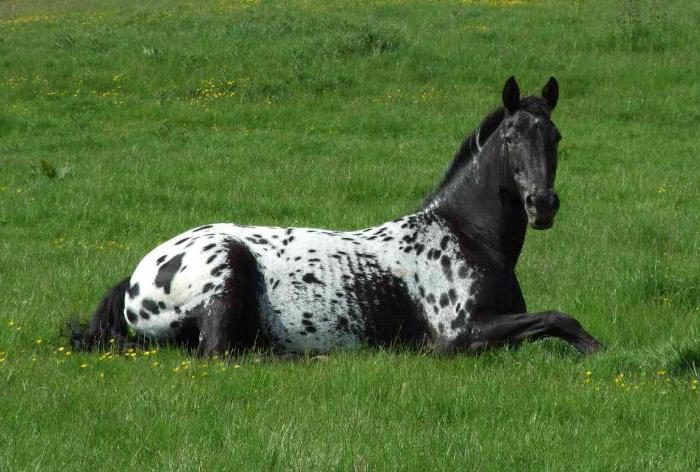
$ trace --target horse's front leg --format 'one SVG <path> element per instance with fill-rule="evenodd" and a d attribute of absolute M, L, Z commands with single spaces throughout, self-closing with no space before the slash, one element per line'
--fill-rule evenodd
<path fill-rule="evenodd" d="M 580 352 L 586 356 L 594 353 L 602 348 L 602 344 L 586 331 L 576 319 L 563 313 L 555 311 L 546 311 L 548 312 L 483 316 L 475 316 L 473 327 L 470 333 L 462 339 L 462 348 L 478 350 L 505 345 L 516 345 L 528 340 L 535 340 L 547 337 L 556 337 L 568 342 Z"/>

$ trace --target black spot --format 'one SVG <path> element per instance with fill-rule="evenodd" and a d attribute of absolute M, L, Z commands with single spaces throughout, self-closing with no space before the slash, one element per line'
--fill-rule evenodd
<path fill-rule="evenodd" d="M 431 304 L 433 304 L 437 301 L 436 300 L 435 296 L 431 293 L 429 293 L 426 298 L 427 302 Z"/>
<path fill-rule="evenodd" d="M 150 317 L 149 313 L 144 310 L 140 310 L 139 314 L 144 320 L 148 320 Z"/>
<path fill-rule="evenodd" d="M 458 270 L 458 276 L 463 279 L 467 278 L 468 274 L 468 269 L 465 265 L 461 265 Z"/>
<path fill-rule="evenodd" d="M 314 249 L 309 249 L 308 251 L 309 253 L 313 253 L 318 252 Z"/>
<path fill-rule="evenodd" d="M 160 301 L 158 302 L 158 306 L 160 309 L 164 309 L 166 308 L 166 304 L 164 302 Z"/>
<path fill-rule="evenodd" d="M 308 262 L 320 262 L 320 259 L 318 258 L 312 258 L 308 259 Z"/>
<path fill-rule="evenodd" d="M 417 284 L 419 281 L 419 277 L 417 273 L 414 273 L 414 279 Z"/>
<path fill-rule="evenodd" d="M 127 292 L 130 298 L 134 298 L 134 297 L 138 296 L 139 292 L 140 292 L 140 288 L 138 283 L 137 283 L 127 289 Z"/>
<path fill-rule="evenodd" d="M 170 327 L 174 329 L 177 329 L 181 327 L 181 322 L 177 321 L 174 321 L 170 323 Z"/>
<path fill-rule="evenodd" d="M 308 326 L 312 326 L 313 324 L 313 322 L 307 319 L 303 319 L 301 322 L 303 325 Z"/>
<path fill-rule="evenodd" d="M 155 301 L 150 299 L 144 299 L 142 302 L 142 307 L 146 310 L 147 310 L 156 315 L 160 312 L 159 308 Z"/>
<path fill-rule="evenodd" d="M 306 328 L 305 328 L 307 332 L 312 333 L 317 331 L 316 327 L 314 326 L 308 325 L 310 326 L 306 326 Z"/>
<path fill-rule="evenodd" d="M 210 264 L 217 256 L 217 254 L 214 254 L 210 256 L 206 261 L 207 264 Z"/>
<path fill-rule="evenodd" d="M 447 246 L 449 240 L 449 236 L 444 236 L 441 241 L 440 244 L 441 249 L 444 250 L 448 247 Z"/>
<path fill-rule="evenodd" d="M 323 282 L 316 278 L 316 276 L 312 273 L 306 273 L 302 278 L 302 280 L 306 283 L 312 283 L 316 284 L 325 285 Z"/>
<path fill-rule="evenodd" d="M 206 293 L 212 289 L 213 288 L 213 284 L 212 283 L 208 283 L 204 285 L 202 289 L 202 293 Z"/>
<path fill-rule="evenodd" d="M 193 230 L 193 232 L 196 232 L 208 229 L 212 227 L 214 225 L 206 225 L 199 227 Z"/>
<path fill-rule="evenodd" d="M 215 243 L 211 243 L 203 247 L 202 252 L 205 252 L 217 246 L 216 245 Z"/>
<path fill-rule="evenodd" d="M 276 280 L 272 286 L 272 288 L 273 290 L 277 288 L 280 282 L 280 280 Z"/>
<path fill-rule="evenodd" d="M 132 323 L 135 323 L 137 320 L 137 316 L 133 311 L 129 310 L 126 312 L 128 320 Z"/>
<path fill-rule="evenodd" d="M 442 251 L 438 249 L 434 249 L 433 251 L 432 258 L 436 260 L 440 258 L 441 252 Z"/>
<path fill-rule="evenodd" d="M 337 327 L 339 330 L 347 332 L 349 327 L 349 321 L 346 317 L 340 316 L 342 317 L 338 317 L 337 323 Z"/>
<path fill-rule="evenodd" d="M 444 255 L 443 255 L 440 260 L 444 274 L 448 280 L 448 281 L 452 281 L 452 277 L 451 260 L 448 256 Z"/>
<path fill-rule="evenodd" d="M 166 294 L 170 293 L 171 284 L 174 277 L 181 265 L 184 253 L 181 253 L 171 259 L 159 268 L 155 281 L 155 286 L 163 288 Z"/>
<path fill-rule="evenodd" d="M 424 246 L 423 244 L 418 243 L 414 245 L 414 246 L 416 253 L 416 255 L 420 255 L 423 251 L 425 247 Z"/>
<path fill-rule="evenodd" d="M 186 237 L 176 242 L 175 245 L 179 245 L 189 240 L 189 237 Z"/>
<path fill-rule="evenodd" d="M 425 298 L 425 291 L 423 287 L 421 286 L 418 287 L 421 298 Z"/>
<path fill-rule="evenodd" d="M 463 309 L 461 310 L 460 310 L 457 317 L 452 321 L 450 325 L 452 329 L 455 329 L 466 326 L 466 313 L 464 309 Z"/>
<path fill-rule="evenodd" d="M 448 292 L 448 296 L 449 296 L 451 302 L 453 303 L 457 300 L 457 296 L 456 292 L 454 288 L 450 288 Z"/>
<path fill-rule="evenodd" d="M 221 264 L 213 268 L 210 273 L 211 273 L 212 276 L 217 276 L 221 275 L 222 271 L 226 269 L 227 268 L 227 264 L 223 263 L 225 264 Z"/>
<path fill-rule="evenodd" d="M 181 312 L 181 307 L 179 306 L 175 306 L 174 309 L 175 313 L 180 314 Z"/>
<path fill-rule="evenodd" d="M 383 237 L 382 241 L 387 242 L 393 240 L 394 238 L 390 236 L 388 236 L 384 238 Z"/>
<path fill-rule="evenodd" d="M 302 316 L 305 318 L 312 318 L 313 316 L 313 314 L 309 312 L 304 312 Z"/>
<path fill-rule="evenodd" d="M 440 297 L 439 302 L 441 307 L 445 307 L 448 305 L 449 301 L 448 295 L 445 293 L 444 293 L 440 295 Z"/>
<path fill-rule="evenodd" d="M 157 262 L 157 265 L 159 265 L 165 260 L 167 256 L 166 255 L 162 255 L 164 256 L 159 257 L 156 262 Z"/>

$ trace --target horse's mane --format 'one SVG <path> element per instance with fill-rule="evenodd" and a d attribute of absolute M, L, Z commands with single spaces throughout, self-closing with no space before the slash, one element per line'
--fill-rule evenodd
<path fill-rule="evenodd" d="M 423 205 L 424 208 L 433 202 L 439 191 L 446 186 L 466 163 L 476 156 L 488 139 L 499 126 L 505 115 L 505 108 L 500 106 L 489 113 L 473 131 L 465 138 L 455 154 L 453 159 L 444 176 L 438 185 L 425 199 Z"/>
<path fill-rule="evenodd" d="M 449 184 L 461 168 L 478 154 L 489 138 L 500 125 L 505 116 L 505 107 L 499 106 L 484 117 L 480 124 L 465 138 L 455 154 L 453 159 L 444 176 L 436 188 L 428 194 L 423 203 L 423 209 L 433 203 L 439 192 Z M 549 117 L 549 110 L 544 99 L 537 96 L 527 96 L 522 99 L 521 104 L 521 108 L 535 115 Z"/>

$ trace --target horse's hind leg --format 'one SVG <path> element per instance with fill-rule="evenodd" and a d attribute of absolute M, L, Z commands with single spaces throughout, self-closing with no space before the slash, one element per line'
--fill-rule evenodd
<path fill-rule="evenodd" d="M 224 291 L 212 297 L 196 315 L 196 320 L 199 331 L 199 343 L 197 349 L 197 354 L 205 356 L 220 356 L 260 346 L 260 317 L 256 295 L 259 276 L 253 256 L 244 246 L 237 242 L 232 241 L 228 243 L 228 263 L 232 271 L 226 278 Z"/>
<path fill-rule="evenodd" d="M 516 345 L 527 340 L 535 340 L 547 337 L 557 337 L 568 342 L 580 352 L 586 355 L 592 354 L 603 347 L 595 338 L 585 331 L 579 322 L 571 316 L 555 311 L 549 311 L 540 313 L 526 314 L 497 315 L 476 320 L 469 344 L 469 348 L 476 349 L 481 349 L 503 345 Z"/>
<path fill-rule="evenodd" d="M 240 314 L 234 308 L 225 295 L 214 298 L 198 313 L 197 324 L 199 331 L 199 343 L 196 351 L 198 355 L 205 356 L 220 356 L 225 355 L 234 348 L 234 343 L 236 323 L 236 319 Z"/>

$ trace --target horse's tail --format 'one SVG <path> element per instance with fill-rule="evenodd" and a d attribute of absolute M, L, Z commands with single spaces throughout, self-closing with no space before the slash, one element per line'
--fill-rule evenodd
<path fill-rule="evenodd" d="M 123 280 L 109 290 L 95 311 L 89 324 L 73 320 L 69 321 L 67 325 L 70 342 L 74 350 L 80 350 L 84 351 L 104 348 L 108 347 L 113 343 L 123 344 L 129 336 L 128 326 L 124 316 L 125 300 L 125 295 L 129 287 L 129 278 Z"/>

